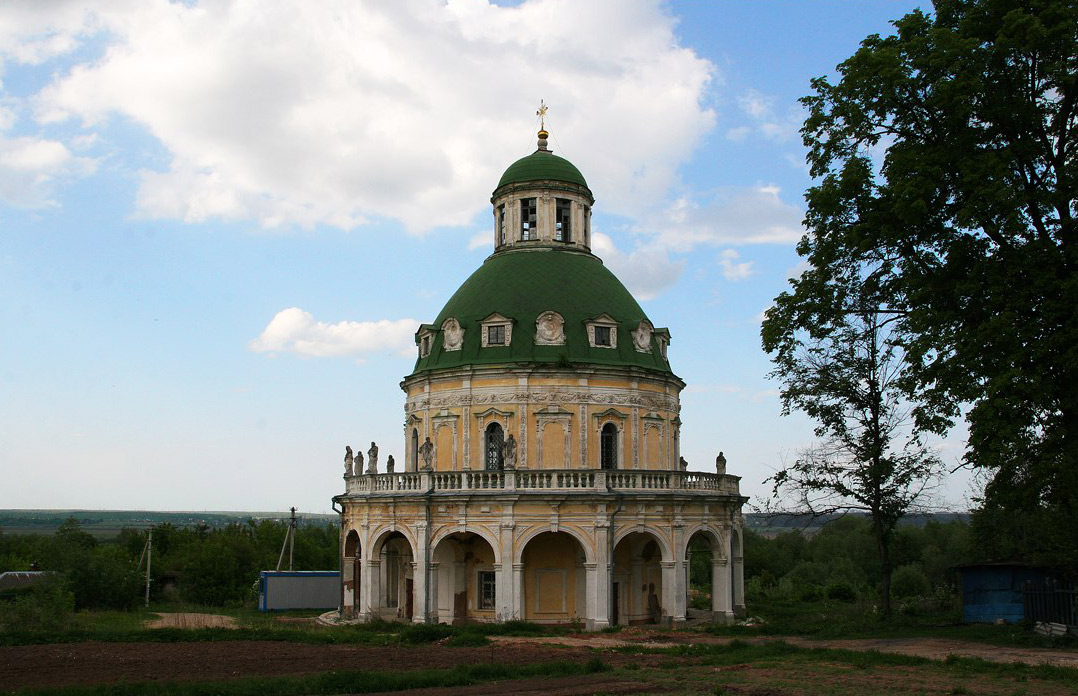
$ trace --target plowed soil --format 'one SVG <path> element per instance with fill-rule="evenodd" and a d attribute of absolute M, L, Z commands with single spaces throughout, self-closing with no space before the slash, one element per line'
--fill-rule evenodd
<path fill-rule="evenodd" d="M 561 660 L 586 661 L 595 655 L 591 648 L 533 644 L 524 649 L 519 644 L 498 644 L 487 647 L 469 648 L 432 645 L 378 647 L 357 645 L 317 645 L 298 643 L 255 641 L 230 641 L 179 643 L 112 643 L 89 641 L 80 643 L 0 647 L 0 690 L 13 690 L 18 688 L 142 681 L 207 681 L 249 676 L 294 675 L 342 670 L 394 670 L 450 668 L 460 664 L 526 664 Z M 610 664 L 622 664 L 626 662 L 652 663 L 659 659 L 654 656 L 630 656 L 611 653 L 602 657 Z"/>

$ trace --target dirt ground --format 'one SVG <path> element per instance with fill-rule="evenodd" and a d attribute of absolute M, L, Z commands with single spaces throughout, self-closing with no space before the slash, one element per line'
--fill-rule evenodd
<path fill-rule="evenodd" d="M 179 628 L 184 629 L 217 628 L 236 629 L 238 625 L 235 618 L 226 615 L 199 613 L 156 613 L 159 619 L 145 622 L 145 628 Z"/>
<path fill-rule="evenodd" d="M 863 651 L 877 651 L 942 660 L 951 655 L 983 659 L 991 662 L 1010 663 L 1018 662 L 1034 665 L 1049 664 L 1061 667 L 1078 668 L 1078 651 L 1008 647 L 946 639 L 924 638 L 827 640 L 811 640 L 793 636 L 763 636 L 756 638 L 739 638 L 747 642 L 760 643 L 779 640 L 802 647 L 829 648 Z M 616 634 L 604 634 L 600 633 L 530 638 L 491 637 L 493 641 L 506 642 L 527 641 L 576 647 L 612 648 L 636 645 L 648 647 L 660 647 L 679 644 L 727 644 L 734 639 L 692 632 L 663 632 L 634 627 L 625 629 Z"/>
<path fill-rule="evenodd" d="M 561 660 L 586 661 L 595 655 L 591 648 L 550 645 L 530 645 L 526 651 L 513 642 L 474 648 L 453 648 L 437 645 L 398 646 L 326 645 L 263 641 L 226 641 L 183 643 L 111 643 L 88 641 L 80 643 L 0 647 L 0 690 L 14 690 L 19 688 L 143 681 L 219 680 L 245 676 L 281 676 L 344 670 L 434 669 L 481 663 L 524 664 Z M 603 658 L 612 665 L 640 661 L 640 657 L 610 653 Z M 658 662 L 658 656 L 646 656 L 645 662 Z"/>
<path fill-rule="evenodd" d="M 612 648 L 628 646 L 655 647 L 693 643 L 726 643 L 731 639 L 690 632 L 665 632 L 632 627 L 618 633 L 526 638 L 496 637 L 492 646 L 471 648 L 430 645 L 377 647 L 358 645 L 318 645 L 299 643 L 256 641 L 230 641 L 183 643 L 107 643 L 90 641 L 80 643 L 0 647 L 0 692 L 22 688 L 147 681 L 221 680 L 239 677 L 296 675 L 339 670 L 433 669 L 480 663 L 521 664 L 559 660 L 586 661 L 602 650 L 601 659 L 614 666 L 640 667 L 641 681 L 605 674 L 568 678 L 537 678 L 512 681 L 513 696 L 582 696 L 589 694 L 714 693 L 715 683 L 724 683 L 725 693 L 759 696 L 806 693 L 803 674 L 755 664 L 709 667 L 681 659 L 673 670 L 668 656 L 610 652 Z M 998 661 L 1078 667 L 1078 652 L 1009 648 L 936 639 L 806 641 L 787 637 L 788 642 L 804 646 L 883 651 L 941 659 L 953 654 Z M 847 665 L 820 665 L 814 671 L 817 687 L 832 679 L 834 687 L 820 693 L 945 693 L 963 683 L 923 683 L 925 670 L 901 667 L 858 671 Z M 466 688 L 430 689 L 395 693 L 431 696 L 505 694 L 505 684 L 489 683 Z M 1062 693 L 1045 683 L 1026 692 L 1032 694 Z M 974 693 L 995 693 L 994 689 L 977 688 Z M 751 639 L 762 643 L 778 637 Z"/>

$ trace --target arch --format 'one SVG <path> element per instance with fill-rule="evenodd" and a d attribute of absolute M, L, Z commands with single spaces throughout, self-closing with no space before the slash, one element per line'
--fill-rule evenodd
<path fill-rule="evenodd" d="M 417 541 L 412 532 L 408 527 L 395 525 L 379 528 L 370 535 L 368 543 L 368 557 L 375 558 L 381 553 L 384 544 L 389 536 L 395 533 L 399 533 L 408 543 L 414 558 L 418 546 Z"/>
<path fill-rule="evenodd" d="M 612 620 L 620 624 L 659 623 L 666 616 L 673 616 L 676 601 L 671 595 L 671 589 L 677 584 L 670 571 L 676 566 L 668 555 L 671 550 L 664 539 L 653 529 L 634 527 L 624 529 L 616 536 L 611 558 L 612 564 L 611 582 Z"/>
<path fill-rule="evenodd" d="M 656 528 L 649 526 L 632 525 L 621 528 L 614 536 L 613 546 L 616 548 L 619 543 L 631 534 L 639 533 L 648 535 L 653 537 L 660 549 L 661 555 L 663 561 L 674 561 L 673 551 L 667 538 Z"/>
<path fill-rule="evenodd" d="M 608 422 L 602 426 L 600 433 L 600 468 L 605 469 L 618 469 L 618 457 L 619 453 L 618 449 L 619 431 L 616 425 L 612 422 Z"/>
<path fill-rule="evenodd" d="M 455 623 L 467 620 L 491 621 L 497 619 L 498 601 L 498 564 L 496 547 L 486 536 L 473 531 L 463 531 L 447 527 L 431 542 L 432 600 L 431 612 L 437 622 Z"/>
<path fill-rule="evenodd" d="M 563 530 L 553 531 L 546 529 L 531 537 L 521 550 L 522 601 L 523 619 L 544 623 L 564 623 L 589 615 L 588 599 L 588 568 L 586 544 L 581 543 L 578 537 Z"/>
<path fill-rule="evenodd" d="M 683 555 L 687 554 L 690 542 L 696 534 L 702 534 L 707 537 L 711 545 L 713 554 L 717 550 L 720 554 L 722 558 L 726 558 L 726 535 L 720 530 L 707 523 L 701 523 L 687 529 L 684 536 L 685 542 L 683 550 Z"/>
<path fill-rule="evenodd" d="M 541 533 L 550 532 L 564 532 L 575 538 L 584 550 L 586 563 L 595 563 L 594 553 L 591 547 L 591 541 L 585 534 L 573 527 L 549 525 L 545 526 L 535 526 L 515 539 L 514 546 L 513 563 L 521 564 L 524 550 L 529 542 Z"/>
<path fill-rule="evenodd" d="M 361 546 L 358 532 L 354 529 L 350 529 L 347 533 L 345 539 L 343 556 L 350 558 L 361 557 Z"/>
<path fill-rule="evenodd" d="M 496 422 L 492 422 L 485 428 L 484 435 L 484 470 L 502 470 L 504 467 L 504 454 L 502 446 L 504 442 L 505 436 L 503 429 L 500 423 Z"/>
<path fill-rule="evenodd" d="M 454 534 L 465 533 L 471 533 L 482 538 L 490 545 L 494 552 L 495 563 L 501 563 L 501 553 L 500 544 L 495 534 L 485 527 L 466 525 L 461 529 L 459 525 L 445 525 L 438 530 L 431 538 L 429 544 L 431 549 L 437 549 L 438 544 L 448 537 Z"/>
<path fill-rule="evenodd" d="M 342 612 L 345 616 L 352 617 L 361 612 L 361 547 L 359 533 L 354 529 L 349 529 L 346 535 L 343 546 L 343 556 L 341 560 L 342 582 L 342 591 L 341 604 Z"/>

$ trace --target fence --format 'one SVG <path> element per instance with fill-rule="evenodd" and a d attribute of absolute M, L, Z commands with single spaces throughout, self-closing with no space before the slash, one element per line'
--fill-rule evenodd
<path fill-rule="evenodd" d="M 1073 583 L 1061 582 L 1049 579 L 1042 583 L 1026 582 L 1024 588 L 1025 619 L 1035 622 L 1061 624 L 1065 625 L 1073 631 L 1078 629 L 1078 605 L 1075 600 L 1076 591 Z"/>

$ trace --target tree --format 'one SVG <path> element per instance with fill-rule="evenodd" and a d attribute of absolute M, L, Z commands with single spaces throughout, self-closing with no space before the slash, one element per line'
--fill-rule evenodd
<path fill-rule="evenodd" d="M 896 36 L 869 36 L 854 55 L 838 67 L 840 81 L 813 80 L 814 94 L 802 100 L 809 113 L 802 131 L 815 184 L 807 193 L 807 233 L 798 250 L 813 266 L 795 285 L 793 295 L 808 329 L 814 324 L 814 305 L 833 306 L 844 268 L 869 266 L 877 270 L 874 282 L 896 318 L 893 328 L 904 351 L 906 393 L 918 406 L 913 415 L 929 429 L 968 410 L 969 438 L 964 462 L 991 475 L 974 522 L 1033 519 L 1036 533 L 1008 547 L 1005 528 L 979 536 L 1002 549 L 1021 549 L 1032 559 L 1078 568 L 1078 373 L 1078 170 L 1078 7 L 1070 0 L 937 0 L 933 17 L 917 10 L 895 22 Z"/>
<path fill-rule="evenodd" d="M 853 268 L 830 278 L 829 304 L 814 303 L 809 311 L 817 321 L 805 329 L 806 306 L 796 294 L 783 293 L 767 313 L 762 330 L 764 349 L 773 354 L 776 367 L 771 376 L 782 381 L 781 396 L 784 415 L 799 409 L 818 422 L 815 431 L 821 442 L 801 452 L 796 461 L 771 477 L 775 506 L 822 516 L 854 511 L 869 515 L 880 566 L 880 604 L 882 616 L 890 617 L 891 544 L 898 521 L 911 509 L 938 474 L 940 461 L 921 441 L 923 433 L 942 427 L 938 418 L 912 418 L 913 409 L 900 386 L 904 374 L 903 351 L 894 330 L 901 318 L 880 302 L 875 292 L 875 275 Z M 926 416 L 930 405 L 920 405 Z"/>

